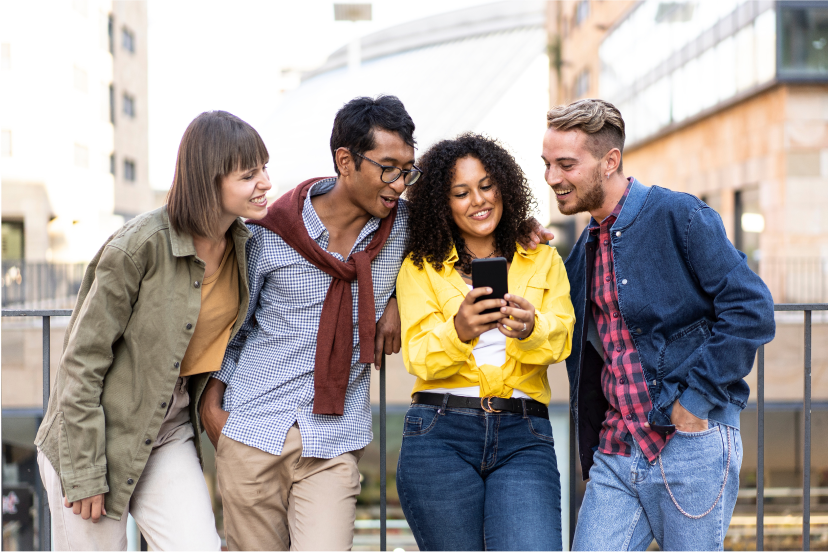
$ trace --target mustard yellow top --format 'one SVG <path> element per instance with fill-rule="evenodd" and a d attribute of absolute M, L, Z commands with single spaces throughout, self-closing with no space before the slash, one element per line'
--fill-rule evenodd
<path fill-rule="evenodd" d="M 404 260 L 397 279 L 397 296 L 402 326 L 402 354 L 407 371 L 418 378 L 412 393 L 437 388 L 459 388 L 479 385 L 481 396 L 511 397 L 514 388 L 547 405 L 551 394 L 546 372 L 548 365 L 562 361 L 570 355 L 575 317 L 569 293 L 570 288 L 562 259 L 554 247 L 541 245 L 535 250 L 525 250 L 518 244 L 508 275 L 509 292 L 527 299 L 536 309 L 534 330 L 525 340 L 506 338 L 506 361 L 503 366 L 477 365 L 472 352 L 479 338 L 464 343 L 458 337 L 454 323 L 454 316 L 468 291 L 468 286 L 453 266 L 459 258 L 454 248 L 439 273 L 426 261 L 421 271 L 414 265 L 410 257 Z"/>
<path fill-rule="evenodd" d="M 186 376 L 219 370 L 226 350 L 232 328 L 238 315 L 239 305 L 239 268 L 237 264 L 229 261 L 234 251 L 233 241 L 228 240 L 226 249 L 220 265 L 211 276 L 203 279 L 201 286 L 201 306 L 193 334 L 181 364 L 180 375 Z"/>

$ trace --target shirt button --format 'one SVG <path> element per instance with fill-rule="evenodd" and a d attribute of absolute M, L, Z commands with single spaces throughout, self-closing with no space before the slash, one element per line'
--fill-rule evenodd
<path fill-rule="evenodd" d="M 180 364 L 177 360 L 175 363 L 174 361 L 174 366 L 175 368 L 179 368 Z"/>
<path fill-rule="evenodd" d="M 628 281 L 626 280 L 628 279 L 623 279 L 621 283 L 623 284 L 621 285 L 626 285 Z"/>
<path fill-rule="evenodd" d="M 192 325 L 191 323 L 187 323 L 186 325 L 186 329 L 188 330 L 192 329 Z"/>
<path fill-rule="evenodd" d="M 151 440 L 150 439 L 146 439 L 145 441 L 145 445 L 149 445 L 151 444 Z"/>
<path fill-rule="evenodd" d="M 635 330 L 637 334 L 642 334 L 643 332 L 644 331 L 640 328 L 636 328 L 636 330 Z"/>
<path fill-rule="evenodd" d="M 622 233 L 620 232 L 622 231 L 617 231 L 616 233 L 616 237 L 620 237 Z"/>
<path fill-rule="evenodd" d="M 623 351 L 622 350 L 622 346 L 621 345 L 617 345 L 616 347 L 616 351 L 619 352 Z"/>
<path fill-rule="evenodd" d="M 199 288 L 201 284 L 199 281 L 195 281 L 193 285 L 194 285 L 195 288 Z"/>
<path fill-rule="evenodd" d="M 608 282 L 609 282 L 611 278 L 610 275 L 606 275 L 608 276 L 605 276 L 605 281 Z"/>
<path fill-rule="evenodd" d="M 619 383 L 621 384 L 625 384 L 626 382 L 626 378 L 623 376 L 622 375 L 619 379 Z"/>
<path fill-rule="evenodd" d="M 605 246 L 609 244 L 609 240 L 607 239 L 606 238 L 603 242 L 603 246 L 604 244 Z"/>
<path fill-rule="evenodd" d="M 165 408 L 167 407 L 167 403 L 166 402 L 162 402 L 161 404 L 161 408 Z"/>
<path fill-rule="evenodd" d="M 134 480 L 132 478 L 128 478 L 126 482 L 127 482 L 128 485 L 132 485 L 134 482 Z"/>
<path fill-rule="evenodd" d="M 627 414 L 626 417 L 627 420 L 632 420 L 634 419 L 634 415 L 632 414 Z"/>
<path fill-rule="evenodd" d="M 613 312 L 612 314 L 613 318 L 617 318 L 619 317 L 619 313 L 617 312 Z"/>

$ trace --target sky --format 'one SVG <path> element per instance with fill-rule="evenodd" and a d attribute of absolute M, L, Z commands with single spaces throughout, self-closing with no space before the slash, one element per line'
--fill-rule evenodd
<path fill-rule="evenodd" d="M 486 3 L 488 0 L 419 0 L 412 2 L 397 0 L 373 0 L 371 22 L 334 22 L 334 2 L 319 0 L 237 0 L 233 2 L 214 0 L 148 0 L 149 161 L 151 186 L 157 189 L 167 189 L 172 179 L 177 148 L 184 131 L 191 120 L 204 110 L 221 109 L 237 115 L 255 127 L 265 122 L 279 102 L 281 89 L 290 81 L 283 76 L 283 71 L 309 70 L 323 63 L 329 54 L 351 41 L 353 37 L 366 35 L 382 29 L 428 16 Z"/>

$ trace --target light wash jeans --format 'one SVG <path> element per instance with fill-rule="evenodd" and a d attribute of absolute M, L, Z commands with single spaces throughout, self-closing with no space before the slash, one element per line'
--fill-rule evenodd
<path fill-rule="evenodd" d="M 580 510 L 572 550 L 645 550 L 654 538 L 662 550 L 721 550 L 737 498 L 742 457 L 742 444 L 739 429 L 710 422 L 710 429 L 701 432 L 687 433 L 678 431 L 663 450 L 660 458 L 650 463 L 635 443 L 630 457 L 596 452 L 583 503 Z"/>
<path fill-rule="evenodd" d="M 402 508 L 420 550 L 561 550 L 561 489 L 550 419 L 512 413 L 488 413 L 475 409 L 447 408 L 438 413 L 438 406 L 412 405 L 406 415 L 403 439 L 397 472 L 397 487 Z"/>

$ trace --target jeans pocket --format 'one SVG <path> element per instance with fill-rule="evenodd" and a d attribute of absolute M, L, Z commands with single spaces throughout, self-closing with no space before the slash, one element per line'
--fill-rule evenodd
<path fill-rule="evenodd" d="M 436 407 L 411 407 L 405 416 L 403 436 L 405 437 L 425 435 L 431 431 L 435 426 L 439 417 Z"/>
<path fill-rule="evenodd" d="M 665 448 L 658 460 L 660 471 L 666 490 L 675 506 L 681 514 L 692 519 L 700 519 L 713 511 L 722 498 L 727 481 L 730 463 L 734 461 L 733 454 L 735 447 L 733 431 L 726 426 L 716 425 L 707 430 L 699 432 L 677 432 Z"/>
<path fill-rule="evenodd" d="M 550 420 L 534 416 L 527 416 L 526 419 L 530 432 L 536 437 L 544 441 L 554 444 L 553 434 Z"/>

